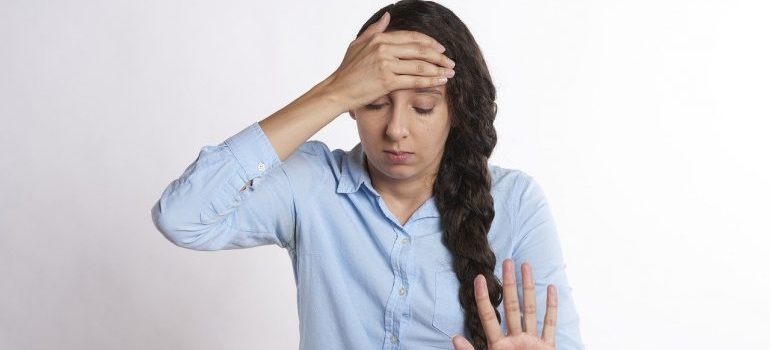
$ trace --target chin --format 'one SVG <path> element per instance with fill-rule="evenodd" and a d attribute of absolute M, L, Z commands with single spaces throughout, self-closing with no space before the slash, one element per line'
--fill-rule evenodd
<path fill-rule="evenodd" d="M 415 176 L 416 172 L 411 168 L 405 168 L 407 167 L 403 165 L 399 165 L 400 169 L 392 169 L 386 174 L 390 177 L 394 179 L 400 180 L 404 180 L 409 179 Z"/>
<path fill-rule="evenodd" d="M 378 166 L 378 170 L 385 175 L 391 178 L 396 179 L 405 179 L 411 177 L 413 174 L 413 172 L 410 165 L 392 165 L 387 161 L 385 161 L 382 166 Z"/>

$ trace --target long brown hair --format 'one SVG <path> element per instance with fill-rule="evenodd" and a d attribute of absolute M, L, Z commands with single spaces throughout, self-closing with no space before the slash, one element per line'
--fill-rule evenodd
<path fill-rule="evenodd" d="M 453 269 L 460 283 L 459 300 L 465 312 L 464 326 L 469 339 L 476 350 L 487 349 L 487 341 L 476 307 L 473 279 L 479 274 L 484 275 L 487 281 L 489 295 L 499 323 L 502 319 L 497 309 L 502 301 L 502 284 L 494 274 L 496 258 L 489 245 L 487 235 L 495 214 L 487 161 L 497 142 L 496 131 L 493 125 L 497 110 L 496 92 L 479 46 L 466 26 L 450 9 L 431 1 L 403 0 L 384 7 L 375 13 L 361 28 L 357 37 L 370 25 L 378 20 L 386 11 L 390 13 L 391 19 L 386 31 L 399 30 L 408 30 L 421 32 L 439 41 L 447 50 L 443 53 L 455 62 L 456 75 L 446 83 L 447 98 L 452 126 L 447 139 L 438 173 L 432 189 L 443 230 L 442 242 L 452 254 Z"/>

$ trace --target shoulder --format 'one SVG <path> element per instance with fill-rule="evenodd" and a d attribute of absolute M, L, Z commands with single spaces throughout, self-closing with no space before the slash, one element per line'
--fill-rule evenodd
<path fill-rule="evenodd" d="M 342 163 L 348 152 L 340 148 L 332 149 L 325 143 L 319 140 L 308 140 L 300 146 L 290 158 L 297 157 L 308 160 L 311 160 L 319 166 L 324 172 L 335 171 L 339 172 Z"/>
<path fill-rule="evenodd" d="M 547 204 L 545 194 L 542 188 L 538 182 L 532 175 L 521 169 L 507 168 L 490 164 L 489 169 L 492 180 L 491 191 L 496 204 L 500 210 L 503 210 L 514 217 L 526 215 L 528 211 L 535 210 Z"/>
<path fill-rule="evenodd" d="M 331 178 L 336 178 L 339 176 L 346 151 L 342 149 L 332 149 L 324 142 L 317 140 L 308 140 L 301 145 L 288 158 L 284 160 L 281 166 L 295 185 L 299 185 L 299 183 L 313 184 L 317 185 L 321 181 Z M 311 186 L 315 188 L 318 186 Z"/>
<path fill-rule="evenodd" d="M 533 176 L 523 170 L 514 168 L 507 168 L 489 163 L 488 168 L 492 182 L 491 187 L 493 196 L 497 198 L 498 196 L 507 197 L 505 198 L 522 194 L 526 189 L 537 185 L 537 183 Z"/>

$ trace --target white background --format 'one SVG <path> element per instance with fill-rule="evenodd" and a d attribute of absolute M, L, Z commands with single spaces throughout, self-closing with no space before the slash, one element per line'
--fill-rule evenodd
<path fill-rule="evenodd" d="M 299 346 L 295 288 L 288 254 L 275 246 L 232 251 L 196 252 L 171 245 L 152 225 L 150 209 L 164 188 L 190 164 L 204 145 L 213 145 L 281 108 L 336 69 L 347 46 L 366 19 L 387 2 L 297 2 L 132 0 L 92 1 L 1 0 L 0 5 L 0 141 L 2 156 L 0 192 L 0 349 L 293 349 Z M 498 90 L 497 144 L 492 163 L 529 172 L 542 184 L 557 220 L 585 343 L 589 349 L 769 349 L 770 309 L 770 257 L 768 129 L 770 85 L 769 5 L 763 1 L 710 0 L 582 1 L 531 0 L 527 1 L 441 1 L 465 21 L 481 47 Z M 335 148 L 349 149 L 359 140 L 354 122 L 345 113 L 313 137 Z"/>

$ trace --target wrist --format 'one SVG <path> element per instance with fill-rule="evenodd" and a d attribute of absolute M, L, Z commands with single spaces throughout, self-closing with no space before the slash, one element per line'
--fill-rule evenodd
<path fill-rule="evenodd" d="M 333 109 L 337 110 L 341 114 L 351 109 L 350 104 L 346 98 L 340 94 L 339 94 L 337 89 L 333 87 L 332 83 L 333 79 L 333 75 L 331 75 L 317 84 L 310 90 L 310 94 L 330 105 Z"/>

